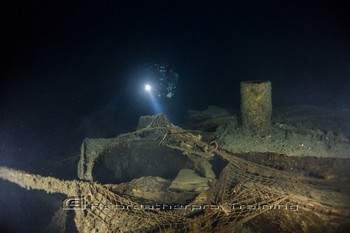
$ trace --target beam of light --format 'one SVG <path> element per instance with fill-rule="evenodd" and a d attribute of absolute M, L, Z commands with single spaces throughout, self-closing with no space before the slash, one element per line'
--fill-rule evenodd
<path fill-rule="evenodd" d="M 152 85 L 150 84 L 145 84 L 144 86 L 144 90 L 148 93 L 153 110 L 154 114 L 157 114 L 162 113 L 162 109 L 159 103 L 155 97 L 153 91 L 154 91 Z"/>
<path fill-rule="evenodd" d="M 148 91 L 150 98 L 151 102 L 154 112 L 154 114 L 158 114 L 163 112 L 161 107 L 157 100 L 154 96 L 152 92 L 150 91 Z"/>

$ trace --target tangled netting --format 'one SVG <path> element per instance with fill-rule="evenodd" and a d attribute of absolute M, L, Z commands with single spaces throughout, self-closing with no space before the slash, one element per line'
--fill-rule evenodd
<path fill-rule="evenodd" d="M 258 216 L 270 211 L 278 209 L 289 215 L 314 215 L 323 221 L 331 219 L 334 224 L 349 224 L 349 214 L 348 198 L 338 193 L 332 182 L 302 177 L 247 161 L 238 157 L 231 153 L 220 150 L 215 142 L 206 142 L 198 133 L 190 132 L 169 123 L 164 116 L 158 115 L 145 119 L 144 125 L 134 132 L 121 135 L 113 140 L 113 146 L 129 145 L 136 140 L 154 141 L 158 145 L 181 151 L 193 161 L 204 166 L 214 155 L 220 157 L 228 163 L 221 171 L 219 176 L 215 178 L 209 171 L 205 173 L 210 183 L 209 190 L 202 191 L 194 201 L 187 206 L 196 206 L 195 210 L 184 208 L 163 210 L 139 203 L 122 194 L 123 184 L 104 185 L 93 182 L 92 169 L 103 149 L 83 144 L 78 173 L 79 177 L 86 181 L 64 181 L 49 177 L 43 177 L 0 167 L 0 174 L 1 178 L 17 183 L 26 188 L 43 189 L 49 192 L 60 192 L 72 196 L 84 196 L 87 206 L 75 209 L 75 223 L 79 232 L 218 232 L 231 232 Z M 278 224 L 287 224 L 282 220 Z M 300 232 L 300 228 L 291 230 L 296 230 Z"/>

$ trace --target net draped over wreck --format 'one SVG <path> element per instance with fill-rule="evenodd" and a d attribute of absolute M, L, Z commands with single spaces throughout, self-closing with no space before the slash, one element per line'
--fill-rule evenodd
<path fill-rule="evenodd" d="M 137 130 L 111 139 L 85 139 L 81 148 L 81 155 L 78 165 L 78 173 L 79 181 L 66 181 L 50 177 L 44 177 L 10 169 L 5 167 L 0 167 L 0 178 L 16 183 L 25 188 L 45 190 L 49 193 L 57 192 L 65 194 L 69 197 L 84 197 L 84 207 L 74 209 L 76 229 L 81 232 L 232 232 L 248 225 L 252 228 L 262 222 L 272 222 L 276 229 L 285 232 L 338 232 L 349 228 L 349 197 L 340 192 L 332 181 L 323 180 L 297 175 L 244 160 L 236 155 L 220 149 L 215 140 L 208 140 L 198 132 L 185 130 L 170 123 L 163 114 L 154 116 L 141 117 Z M 174 180 L 167 183 L 166 179 L 158 178 L 159 183 L 163 184 L 164 190 L 147 190 L 141 186 L 135 186 L 134 179 L 142 179 L 135 176 L 140 168 L 136 164 L 133 171 L 130 164 L 144 159 L 146 152 L 160 159 L 160 163 L 168 162 L 164 169 L 158 168 L 144 169 L 144 176 L 160 176 L 167 171 L 167 166 L 174 171 L 182 170 L 176 165 L 177 161 L 185 169 L 194 171 L 204 185 L 177 189 Z M 103 164 L 119 182 L 104 184 L 99 183 L 95 176 L 98 172 L 97 166 Z M 211 162 L 216 159 L 223 161 L 221 169 L 214 168 Z M 163 200 L 167 208 L 157 208 L 157 203 Z M 176 177 L 176 173 L 166 175 L 169 177 Z M 153 166 L 158 166 L 157 161 L 153 161 Z M 127 156 L 134 156 L 132 162 Z M 133 181 L 122 182 L 128 178 Z"/>

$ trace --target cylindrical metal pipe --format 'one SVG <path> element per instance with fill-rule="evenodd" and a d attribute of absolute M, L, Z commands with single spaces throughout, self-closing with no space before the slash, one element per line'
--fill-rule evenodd
<path fill-rule="evenodd" d="M 242 123 L 244 131 L 255 134 L 263 134 L 270 130 L 271 122 L 272 108 L 271 85 L 271 81 L 264 81 L 258 80 L 256 81 L 245 81 L 241 82 L 241 105 Z"/>

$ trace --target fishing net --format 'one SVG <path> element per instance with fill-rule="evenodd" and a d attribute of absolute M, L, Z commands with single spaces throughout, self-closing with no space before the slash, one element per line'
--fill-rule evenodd
<path fill-rule="evenodd" d="M 331 181 L 316 179 L 297 175 L 247 161 L 231 153 L 219 149 L 216 141 L 208 141 L 198 132 L 185 130 L 172 124 L 162 115 L 141 118 L 137 130 L 131 133 L 124 134 L 112 139 L 86 139 L 82 146 L 78 170 L 79 181 L 65 181 L 50 177 L 44 177 L 10 169 L 5 167 L 0 167 L 0 178 L 16 183 L 27 189 L 40 189 L 51 193 L 56 192 L 63 193 L 70 197 L 84 197 L 80 201 L 78 208 L 73 208 L 75 215 L 75 224 L 78 232 L 232 232 L 244 228 L 256 229 L 259 225 L 259 221 L 263 222 L 272 221 L 278 230 L 289 232 L 305 232 L 313 230 L 320 232 L 337 232 L 348 229 L 350 213 L 349 197 L 337 189 L 337 185 Z M 159 150 L 159 147 L 167 148 L 161 152 L 172 151 L 182 152 L 173 156 L 184 156 L 190 161 L 190 165 L 198 174 L 207 179 L 209 188 L 198 191 L 194 199 L 187 203 L 179 203 L 171 208 L 159 208 L 148 200 L 128 195 L 125 191 L 127 183 L 109 184 L 100 184 L 94 180 L 94 169 L 99 160 L 105 156 L 112 150 L 121 152 L 131 148 L 135 143 L 149 149 Z M 211 162 L 216 156 L 225 162 L 223 168 L 215 175 Z M 324 221 L 330 222 L 331 228 L 324 227 Z M 308 219 L 306 223 L 300 219 Z"/>

